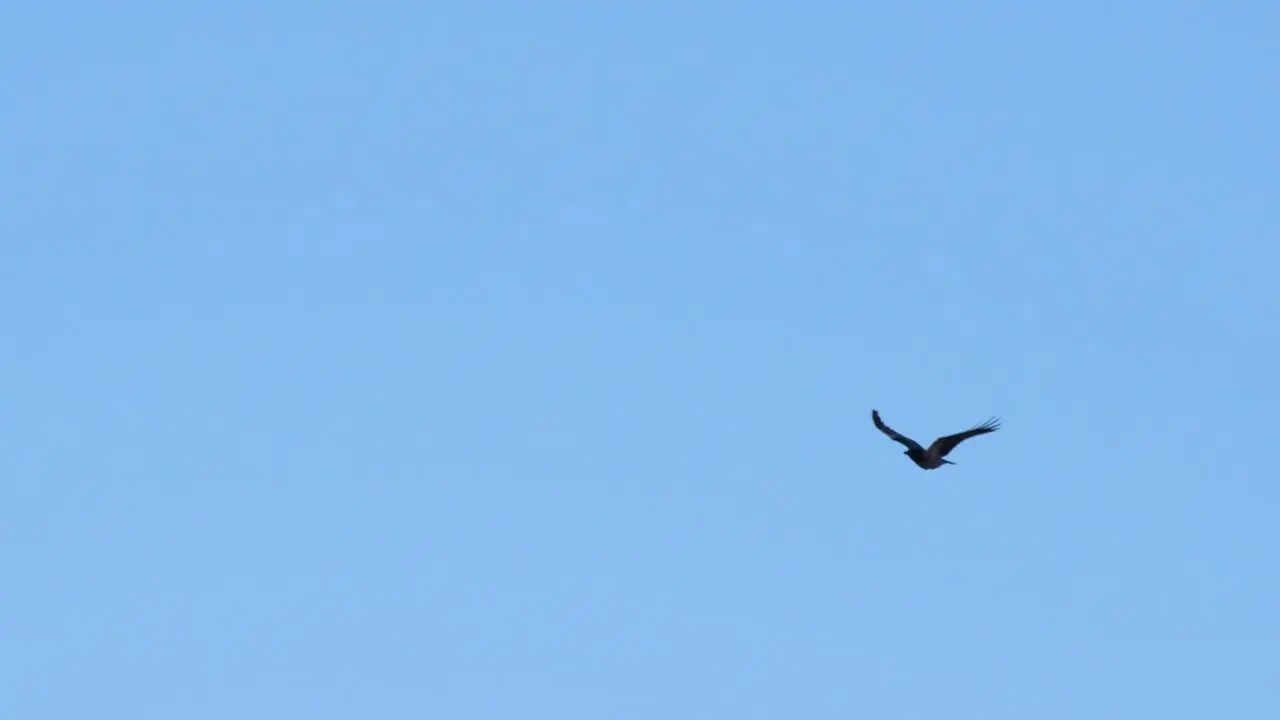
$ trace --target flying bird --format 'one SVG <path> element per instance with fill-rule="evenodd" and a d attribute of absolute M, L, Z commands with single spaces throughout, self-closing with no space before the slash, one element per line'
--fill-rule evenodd
<path fill-rule="evenodd" d="M 887 436 L 908 448 L 904 453 L 921 468 L 929 470 L 941 467 L 945 464 L 956 464 L 944 458 L 960 443 L 969 438 L 993 432 L 1000 427 L 998 418 L 993 418 L 982 424 L 962 432 L 938 438 L 926 449 L 914 440 L 899 433 L 883 423 L 878 412 L 873 409 L 872 418 L 876 427 Z"/>

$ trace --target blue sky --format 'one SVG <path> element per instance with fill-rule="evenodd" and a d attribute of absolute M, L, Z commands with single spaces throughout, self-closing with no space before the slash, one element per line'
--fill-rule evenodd
<path fill-rule="evenodd" d="M 0 474 L 0 716 L 19 718 L 618 718 L 1269 718 L 1280 717 L 1276 465 L 1280 152 L 1275 3 L 601 3 L 9 2 L 1 12 L 0 308 L 5 335 Z M 922 472 L 869 422 L 873 406 L 897 429 L 925 442 L 1000 414 L 1004 429 L 960 446 L 946 469 Z"/>

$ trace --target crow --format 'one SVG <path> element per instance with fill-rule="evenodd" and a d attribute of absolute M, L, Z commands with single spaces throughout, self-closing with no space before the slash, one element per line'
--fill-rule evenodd
<path fill-rule="evenodd" d="M 938 438 L 926 449 L 914 440 L 898 433 L 882 422 L 878 411 L 873 409 L 872 418 L 876 427 L 887 436 L 908 448 L 904 453 L 921 468 L 927 470 L 936 469 L 946 464 L 956 464 L 944 458 L 960 443 L 968 438 L 993 432 L 1000 427 L 998 418 L 993 418 L 982 424 L 963 432 Z"/>

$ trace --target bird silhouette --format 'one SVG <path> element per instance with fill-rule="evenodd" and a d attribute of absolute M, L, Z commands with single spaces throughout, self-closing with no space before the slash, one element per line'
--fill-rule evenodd
<path fill-rule="evenodd" d="M 960 443 L 969 438 L 993 432 L 1000 427 L 998 418 L 993 418 L 966 431 L 938 438 L 926 449 L 914 440 L 895 431 L 882 421 L 878 412 L 873 409 L 872 418 L 876 427 L 887 436 L 908 448 L 904 453 L 921 468 L 927 470 L 936 469 L 946 464 L 956 464 L 944 458 Z"/>

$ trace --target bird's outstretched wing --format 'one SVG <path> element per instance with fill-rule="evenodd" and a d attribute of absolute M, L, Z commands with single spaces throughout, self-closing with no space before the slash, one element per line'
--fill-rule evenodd
<path fill-rule="evenodd" d="M 923 451 L 923 448 L 915 441 L 895 431 L 884 423 L 881 419 L 877 411 L 873 409 L 872 416 L 873 422 L 878 429 L 893 440 L 902 444 L 912 450 Z"/>
<path fill-rule="evenodd" d="M 963 432 L 938 438 L 929 448 L 930 452 L 936 451 L 939 457 L 944 457 L 960 443 L 969 438 L 988 433 L 998 430 L 1000 426 L 998 418 L 992 418 L 982 424 Z"/>

